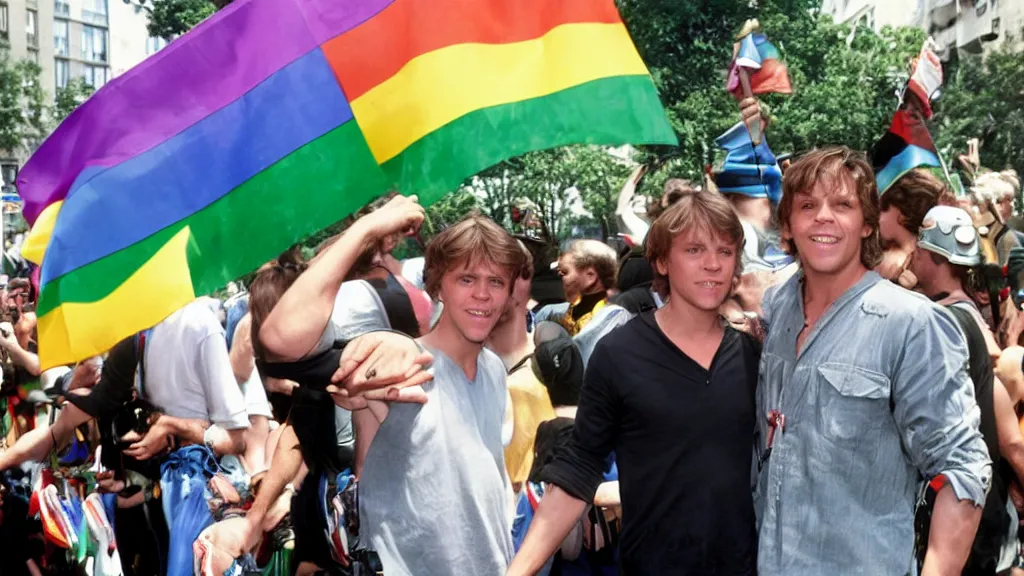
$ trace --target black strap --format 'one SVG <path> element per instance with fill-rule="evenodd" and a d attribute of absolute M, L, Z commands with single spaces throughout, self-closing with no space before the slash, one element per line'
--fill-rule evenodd
<path fill-rule="evenodd" d="M 518 370 L 523 367 L 533 358 L 533 353 L 526 355 L 510 368 L 509 368 L 506 375 L 511 375 Z"/>
<path fill-rule="evenodd" d="M 391 328 L 416 338 L 420 336 L 419 331 L 419 326 L 411 300 L 405 289 L 389 271 L 386 279 L 368 279 L 367 281 L 376 291 L 381 301 L 388 318 Z"/>

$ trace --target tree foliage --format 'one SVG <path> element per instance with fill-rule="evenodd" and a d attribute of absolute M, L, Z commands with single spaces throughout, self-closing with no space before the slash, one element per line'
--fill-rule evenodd
<path fill-rule="evenodd" d="M 966 151 L 966 140 L 976 137 L 981 140 L 980 153 L 982 166 L 996 170 L 1015 168 L 1019 174 L 1024 175 L 1024 103 L 1024 56 L 1011 50 L 1010 40 L 984 58 L 979 55 L 966 55 L 946 71 L 946 89 L 934 108 L 933 131 L 938 149 L 944 152 L 947 160 Z"/>
<path fill-rule="evenodd" d="M 57 87 L 55 93 L 55 103 L 53 109 L 53 117 L 55 124 L 59 124 L 87 99 L 92 95 L 95 90 L 93 86 L 89 84 L 82 78 L 74 78 L 68 82 L 65 87 Z"/>
<path fill-rule="evenodd" d="M 220 6 L 209 0 L 140 0 L 140 5 L 147 10 L 149 17 L 148 31 L 150 36 L 169 40 L 183 34 L 204 20 L 216 11 Z"/>
<path fill-rule="evenodd" d="M 48 113 L 45 93 L 41 86 L 39 65 L 27 60 L 13 62 L 5 58 L 0 61 L 0 148 L 10 154 L 19 149 L 31 150 L 38 146 L 48 131 Z"/>

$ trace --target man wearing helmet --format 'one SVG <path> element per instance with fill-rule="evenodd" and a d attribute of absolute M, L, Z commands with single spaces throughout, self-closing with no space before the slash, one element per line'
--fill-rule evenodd
<path fill-rule="evenodd" d="M 947 206 L 934 206 L 924 216 L 909 268 L 918 279 L 918 289 L 934 301 L 946 308 L 957 321 L 968 345 L 970 373 L 981 414 L 980 429 L 993 462 L 998 463 L 1004 457 L 1020 477 L 1024 477 L 1024 443 L 1017 428 L 1011 400 L 1006 390 L 993 373 L 993 364 L 984 335 L 985 322 L 969 294 L 976 292 L 979 277 L 974 270 L 982 261 L 977 232 L 969 215 L 963 209 Z M 981 521 L 963 574 L 995 573 L 1009 568 L 1015 556 L 1016 518 L 1011 519 L 1007 504 L 1008 487 L 1013 477 L 1005 466 L 994 466 L 992 485 L 986 499 Z M 923 557 L 929 512 L 919 513 L 919 559 Z M 936 486 L 930 485 L 926 500 L 933 503 Z"/>

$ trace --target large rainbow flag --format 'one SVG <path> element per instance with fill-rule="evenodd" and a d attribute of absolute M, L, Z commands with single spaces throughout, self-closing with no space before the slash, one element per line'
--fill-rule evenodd
<path fill-rule="evenodd" d="M 651 80 L 611 0 L 238 0 L 133 70 L 111 82 L 81 106 L 47 139 L 21 172 L 18 182 L 30 223 L 45 210 L 52 229 L 42 260 L 42 291 L 38 307 L 41 362 L 44 368 L 76 361 L 107 350 L 121 338 L 155 324 L 186 303 L 259 266 L 308 234 L 334 223 L 391 187 L 430 203 L 456 187 L 463 179 L 501 160 L 528 151 L 567 144 L 676 143 Z"/>

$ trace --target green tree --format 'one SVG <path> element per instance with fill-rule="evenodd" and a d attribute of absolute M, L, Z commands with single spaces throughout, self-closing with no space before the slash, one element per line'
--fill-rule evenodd
<path fill-rule="evenodd" d="M 58 87 L 55 92 L 55 102 L 53 110 L 53 116 L 55 123 L 59 124 L 87 99 L 92 95 L 95 89 L 82 78 L 74 78 L 64 87 Z"/>
<path fill-rule="evenodd" d="M 1013 167 L 1019 174 L 1024 175 L 1024 102 L 1024 57 L 1018 52 L 1013 52 L 1009 38 L 1006 43 L 985 57 L 978 55 L 965 55 L 946 71 L 946 84 L 943 94 L 934 107 L 935 113 L 932 124 L 932 130 L 937 146 L 949 161 L 958 154 L 966 152 L 966 139 L 977 137 L 982 141 L 979 149 L 982 166 L 997 170 Z"/>
<path fill-rule="evenodd" d="M 134 4 L 142 7 L 148 13 L 149 21 L 147 28 L 150 36 L 169 40 L 185 33 L 231 1 L 219 0 L 215 2 L 208 0 L 133 0 Z"/>
<path fill-rule="evenodd" d="M 46 97 L 41 85 L 40 77 L 41 69 L 37 64 L 26 60 L 14 63 L 5 58 L 0 61 L 0 148 L 11 154 L 20 149 L 32 150 L 40 144 L 47 131 L 47 114 Z"/>

